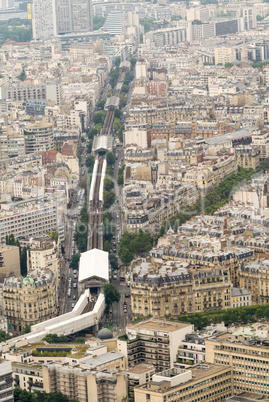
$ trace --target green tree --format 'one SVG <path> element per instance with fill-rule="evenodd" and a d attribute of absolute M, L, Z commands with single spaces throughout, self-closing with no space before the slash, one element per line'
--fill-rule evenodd
<path fill-rule="evenodd" d="M 69 263 L 69 268 L 76 270 L 79 268 L 79 262 L 81 254 L 79 253 L 75 253 L 71 258 L 70 265 Z"/>
<path fill-rule="evenodd" d="M 115 158 L 113 153 L 112 152 L 108 152 L 106 155 L 106 159 L 108 167 L 109 166 L 111 166 L 115 164 Z"/>
<path fill-rule="evenodd" d="M 109 209 L 113 204 L 115 202 L 116 196 L 115 192 L 111 191 L 104 191 L 104 209 Z"/>
<path fill-rule="evenodd" d="M 110 265 L 113 270 L 118 270 L 119 268 L 118 261 L 117 257 L 113 254 L 109 254 L 109 259 Z"/>
<path fill-rule="evenodd" d="M 110 242 L 106 240 L 104 243 L 103 250 L 109 252 L 111 251 L 111 246 Z"/>
<path fill-rule="evenodd" d="M 120 119 L 116 118 L 115 117 L 113 124 L 113 129 L 114 131 L 118 131 L 120 128 Z"/>
<path fill-rule="evenodd" d="M 89 167 L 94 166 L 95 160 L 95 159 L 94 155 L 91 155 L 87 157 L 86 160 L 86 166 Z"/>
<path fill-rule="evenodd" d="M 96 107 L 103 110 L 105 105 L 106 101 L 104 98 L 103 100 L 99 100 L 101 101 L 97 102 L 96 106 L 98 106 Z"/>
<path fill-rule="evenodd" d="M 115 286 L 113 284 L 109 283 L 105 283 L 103 286 L 103 288 L 105 299 L 106 306 L 109 311 L 110 306 L 115 302 L 119 302 L 121 298 L 121 296 L 119 292 Z"/>
<path fill-rule="evenodd" d="M 58 236 L 59 238 L 57 230 L 53 229 L 55 230 L 53 230 L 50 232 L 50 236 L 51 240 L 55 241 L 57 244 L 58 240 Z"/>
<path fill-rule="evenodd" d="M 134 69 L 135 65 L 136 65 L 137 59 L 133 57 L 131 57 L 130 61 L 132 69 Z"/>
<path fill-rule="evenodd" d="M 93 30 L 99 30 L 104 24 L 106 19 L 107 18 L 103 17 L 96 16 L 94 14 L 93 19 Z"/>
<path fill-rule="evenodd" d="M 22 71 L 18 78 L 22 81 L 24 81 L 26 78 L 26 74 L 24 70 L 22 70 Z"/>
<path fill-rule="evenodd" d="M 23 331 L 23 334 L 26 334 L 31 332 L 31 325 L 27 324 L 26 324 Z"/>
<path fill-rule="evenodd" d="M 129 92 L 129 86 L 127 85 L 123 85 L 121 89 L 121 93 L 125 93 L 125 94 Z"/>
<path fill-rule="evenodd" d="M 98 130 L 97 132 L 96 128 L 94 128 L 89 131 L 87 131 L 87 135 L 89 139 L 93 140 L 94 136 L 96 136 L 98 134 Z"/>
<path fill-rule="evenodd" d="M 118 67 L 120 66 L 121 60 L 120 56 L 117 56 L 114 61 L 115 66 Z"/>
<path fill-rule="evenodd" d="M 120 94 L 120 98 L 119 105 L 120 109 L 124 108 L 127 104 L 127 99 L 125 95 L 124 94 Z"/>
<path fill-rule="evenodd" d="M 116 108 L 114 111 L 114 117 L 118 119 L 121 119 L 123 112 L 119 109 Z"/>
<path fill-rule="evenodd" d="M 106 177 L 104 179 L 104 191 L 109 191 L 113 189 L 114 187 L 114 183 L 110 178 Z"/>
<path fill-rule="evenodd" d="M 97 112 L 92 116 L 92 120 L 94 124 L 103 124 L 105 119 L 106 113 L 105 111 L 99 111 L 101 112 Z"/>

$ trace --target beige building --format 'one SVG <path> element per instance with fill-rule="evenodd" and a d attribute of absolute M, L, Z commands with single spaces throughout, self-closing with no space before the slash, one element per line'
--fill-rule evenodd
<path fill-rule="evenodd" d="M 54 274 L 56 279 L 57 287 L 58 288 L 59 281 L 60 277 L 61 263 L 61 255 L 55 242 L 51 240 L 38 240 L 38 238 L 27 252 L 27 259 L 28 273 L 37 269 L 43 269 L 47 268 L 51 270 Z"/>
<path fill-rule="evenodd" d="M 135 402 L 145 402 L 149 401 L 156 402 L 175 402 L 179 401 L 194 402 L 204 401 L 213 402 L 222 401 L 233 394 L 232 377 L 231 369 L 227 367 L 221 367 L 211 364 L 204 364 L 197 366 L 190 370 L 174 368 L 166 370 L 158 374 L 153 375 L 152 381 L 143 385 L 139 386 L 134 389 L 135 398 Z"/>
<path fill-rule="evenodd" d="M 75 399 L 81 402 L 122 402 L 127 396 L 127 386 L 126 375 L 122 373 L 117 373 L 99 372 L 88 369 L 82 366 L 75 366 L 52 363 L 53 364 L 43 365 L 43 376 L 44 390 L 47 392 L 61 392 L 71 399 Z"/>
<path fill-rule="evenodd" d="M 268 389 L 267 372 L 269 363 L 268 342 L 268 330 L 263 331 L 261 323 L 258 323 L 256 329 L 247 327 L 238 329 L 232 333 L 225 333 L 206 340 L 206 362 L 219 365 L 223 368 L 226 366 L 233 370 L 233 375 L 234 393 L 239 394 L 243 392 L 250 392 L 255 393 L 257 397 L 268 394 Z"/>
<path fill-rule="evenodd" d="M 43 391 L 43 381 L 42 366 L 41 364 L 31 363 L 12 362 L 12 373 L 14 384 L 14 386 L 17 386 L 28 391 Z"/>
<path fill-rule="evenodd" d="M 134 397 L 134 387 L 140 385 L 147 383 L 152 380 L 152 376 L 154 375 L 155 371 L 155 369 L 153 365 L 146 363 L 140 363 L 126 370 L 125 373 L 126 373 L 128 382 L 129 398 L 133 399 Z"/>
<path fill-rule="evenodd" d="M 5 279 L 3 289 L 3 301 L 4 315 L 7 317 L 9 329 L 15 332 L 22 332 L 25 328 L 26 325 L 36 324 L 43 321 L 47 320 L 56 316 L 57 312 L 56 285 L 56 278 L 53 272 L 47 269 L 45 270 L 36 270 L 32 272 L 24 278 L 20 277 L 11 276 Z"/>
<path fill-rule="evenodd" d="M 235 61 L 236 59 L 236 50 L 235 48 L 227 47 L 219 47 L 215 48 L 215 65 L 221 64 L 224 65 L 227 63 L 231 63 Z"/>
<path fill-rule="evenodd" d="M 251 292 L 252 296 L 252 304 L 264 304 L 269 303 L 269 269 L 269 260 L 264 259 L 262 260 L 258 260 L 251 262 L 249 262 L 243 266 L 241 268 L 239 272 L 239 282 L 241 287 Z"/>
<path fill-rule="evenodd" d="M 235 153 L 237 164 L 241 167 L 247 169 L 252 168 L 255 172 L 260 164 L 260 151 L 256 146 L 255 148 L 250 146 L 240 146 L 235 148 Z"/>
<path fill-rule="evenodd" d="M 20 268 L 20 262 L 19 247 L 15 246 L 7 245 L 2 245 L 4 246 L 0 246 L 0 279 L 2 283 L 4 279 L 4 278 L 10 274 L 17 276 L 20 276 L 21 273 Z"/>
<path fill-rule="evenodd" d="M 130 282 L 132 312 L 134 316 L 146 316 L 150 314 L 154 317 L 163 317 L 176 316 L 180 314 L 192 314 L 198 312 L 215 309 L 225 309 L 230 307 L 231 297 L 231 281 L 229 268 L 223 267 L 217 269 L 191 266 L 190 262 L 178 261 L 166 261 L 161 264 L 144 262 L 133 268 Z"/>
<path fill-rule="evenodd" d="M 193 332 L 194 326 L 190 324 L 163 321 L 154 319 L 153 319 L 133 325 L 131 323 L 126 329 L 126 337 L 118 338 L 117 345 L 118 352 L 124 354 L 129 367 L 135 366 L 141 363 L 146 363 L 154 366 L 156 373 L 172 367 L 177 358 L 178 347 L 185 338 L 186 334 Z"/>

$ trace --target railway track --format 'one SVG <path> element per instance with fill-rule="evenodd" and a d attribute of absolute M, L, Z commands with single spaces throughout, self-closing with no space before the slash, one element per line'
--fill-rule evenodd
<path fill-rule="evenodd" d="M 99 199 L 100 186 L 101 180 L 102 169 L 105 156 L 103 155 L 102 155 L 98 157 L 98 167 L 96 180 L 95 185 L 94 196 L 92 204 L 92 214 L 90 214 L 90 218 L 92 215 L 92 220 L 91 224 L 92 228 L 91 233 L 92 233 L 91 238 L 91 248 L 100 248 L 102 245 L 102 240 L 100 237 L 100 230 L 103 228 L 100 228 L 100 221 L 102 224 L 102 204 Z"/>
<path fill-rule="evenodd" d="M 100 198 L 100 191 L 101 179 L 105 155 L 98 155 L 98 163 L 97 174 L 95 183 L 94 188 L 94 193 L 92 201 L 90 201 L 89 210 L 89 221 L 90 235 L 88 238 L 88 249 L 98 248 L 103 250 L 103 237 L 102 233 L 103 213 L 103 202 Z M 114 118 L 114 108 L 111 108 L 107 113 L 105 118 L 104 125 L 102 131 L 102 135 L 108 135 L 110 134 Z"/>

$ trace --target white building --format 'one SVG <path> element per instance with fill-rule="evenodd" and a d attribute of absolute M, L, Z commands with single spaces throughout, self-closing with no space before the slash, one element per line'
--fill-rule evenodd
<path fill-rule="evenodd" d="M 260 159 L 261 161 L 269 157 L 269 133 L 266 131 L 263 131 L 259 132 L 253 132 L 252 139 L 252 143 L 254 147 L 257 147 L 260 152 Z"/>
<path fill-rule="evenodd" d="M 231 307 L 234 308 L 239 307 L 248 306 L 252 304 L 251 291 L 241 288 L 232 288 L 231 293 Z"/>
<path fill-rule="evenodd" d="M 21 237 L 27 237 L 42 236 L 55 229 L 57 230 L 60 224 L 57 211 L 57 203 L 48 200 L 44 203 L 45 199 L 42 200 L 32 199 L 30 201 L 13 203 L 2 205 L 2 209 L 0 211 L 0 242 L 4 243 L 7 235 L 14 234 L 15 238 Z"/>
<path fill-rule="evenodd" d="M 57 35 L 56 15 L 55 4 L 55 0 L 33 0 L 32 18 L 33 32 L 33 38 L 37 40 L 45 40 Z"/>

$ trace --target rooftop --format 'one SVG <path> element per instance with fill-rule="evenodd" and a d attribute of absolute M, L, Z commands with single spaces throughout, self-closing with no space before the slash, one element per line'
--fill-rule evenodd
<path fill-rule="evenodd" d="M 141 329 L 146 330 L 164 331 L 169 332 L 173 332 L 187 327 L 191 325 L 192 324 L 179 323 L 157 320 L 151 319 L 153 320 L 144 321 L 137 324 L 132 324 L 127 327 L 130 330 L 134 329 L 139 330 Z"/>

